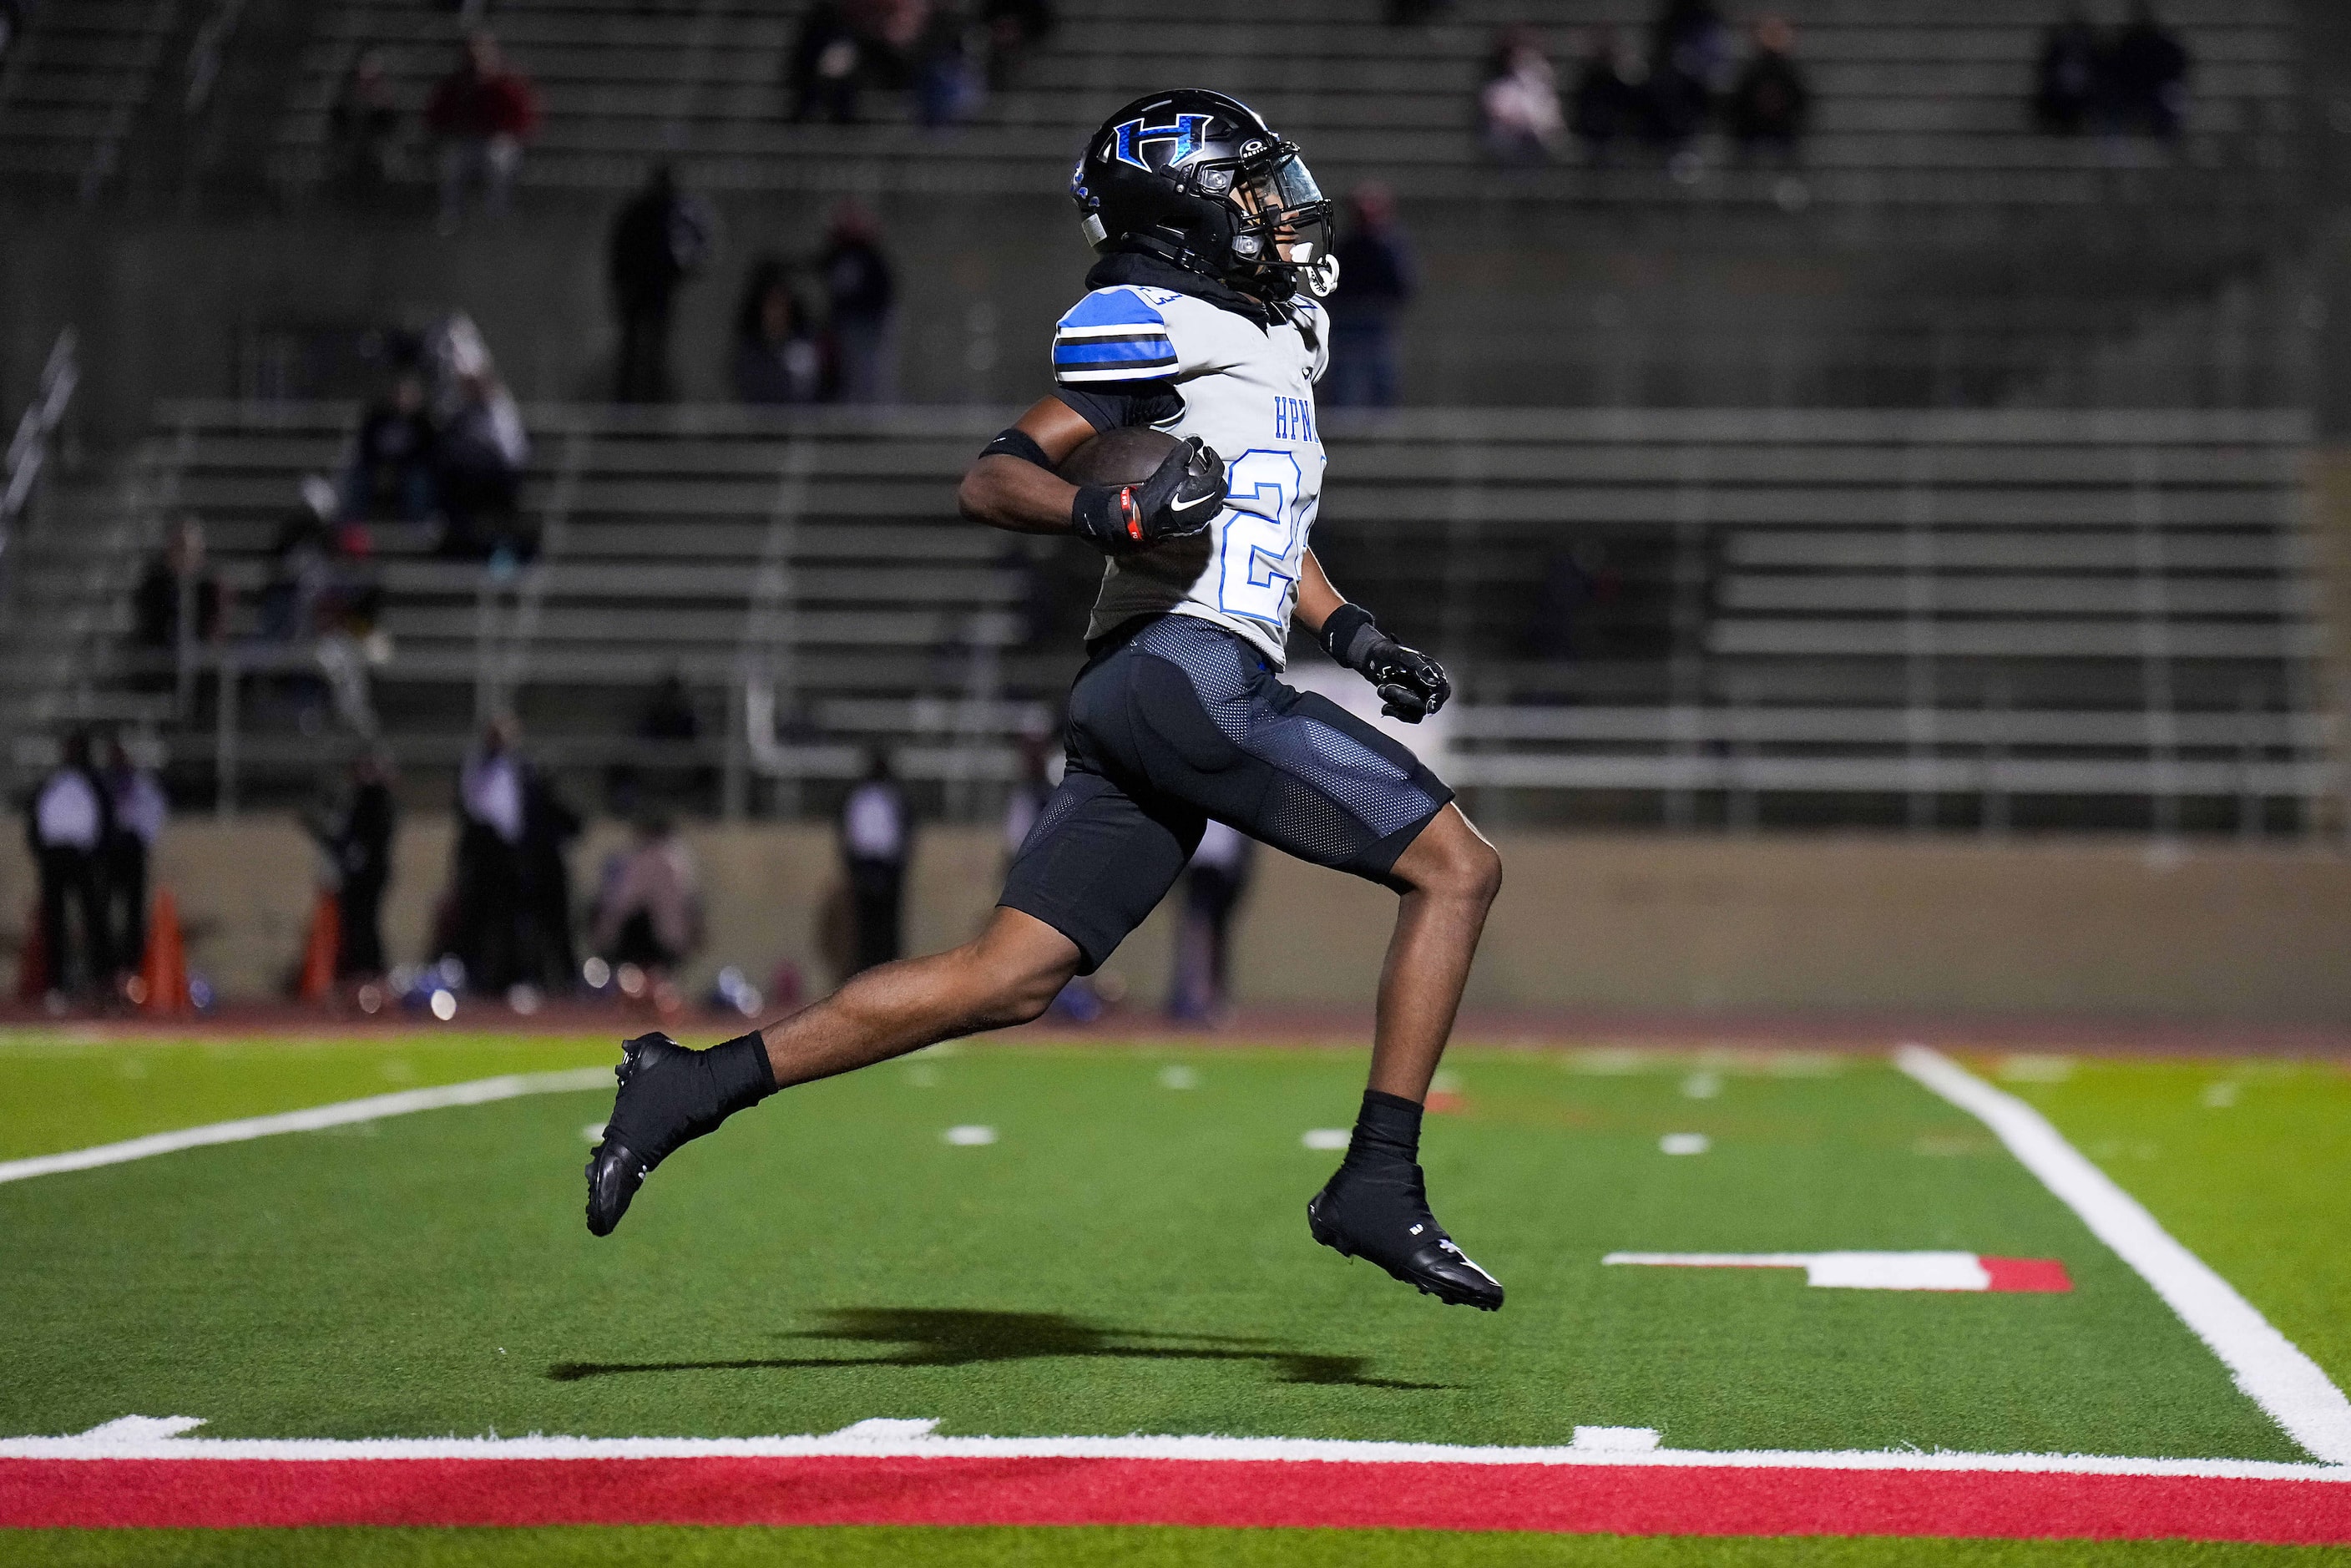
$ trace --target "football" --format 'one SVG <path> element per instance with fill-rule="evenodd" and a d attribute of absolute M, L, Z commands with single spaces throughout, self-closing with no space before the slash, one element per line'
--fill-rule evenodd
<path fill-rule="evenodd" d="M 1110 430 L 1092 437 L 1071 453 L 1059 467 L 1059 476 L 1073 484 L 1121 486 L 1139 484 L 1151 477 L 1169 453 L 1181 444 L 1177 437 L 1146 426 Z"/>

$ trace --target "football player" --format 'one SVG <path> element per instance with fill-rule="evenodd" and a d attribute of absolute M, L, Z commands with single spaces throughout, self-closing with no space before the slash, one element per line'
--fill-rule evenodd
<path fill-rule="evenodd" d="M 740 1039 L 696 1052 L 656 1034 L 626 1042 L 614 1109 L 587 1167 L 589 1228 L 608 1234 L 647 1175 L 684 1143 L 778 1090 L 890 1059 L 940 1040 L 1037 1019 L 1071 978 L 1097 969 L 1171 888 L 1212 816 L 1297 857 L 1379 883 L 1399 894 L 1398 916 L 1380 982 L 1368 1087 L 1342 1166 L 1307 1206 L 1312 1238 L 1449 1302 L 1499 1309 L 1503 1287 L 1461 1251 L 1430 1212 L 1416 1156 L 1422 1111 L 1500 873 L 1499 857 L 1414 753 L 1325 699 L 1280 681 L 1292 620 L 1375 686 L 1386 714 L 1414 723 L 1438 710 L 1451 689 L 1437 660 L 1397 643 L 1335 589 L 1308 546 L 1324 469 L 1311 390 L 1328 361 L 1327 319 L 1316 301 L 1335 282 L 1330 210 L 1295 148 L 1234 98 L 1189 89 L 1141 99 L 1117 112 L 1089 141 L 1071 183 L 1084 232 L 1101 257 L 1052 341 L 1054 389 L 989 444 L 961 481 L 958 502 L 967 517 L 1010 531 L 1077 534 L 1108 558 L 1081 673 L 1069 697 L 1066 774 L 1019 851 L 990 924 L 965 946 L 862 973 L 827 999 Z M 1139 483 L 1072 485 L 1056 469 L 1097 434 L 1138 426 L 1178 439 Z"/>

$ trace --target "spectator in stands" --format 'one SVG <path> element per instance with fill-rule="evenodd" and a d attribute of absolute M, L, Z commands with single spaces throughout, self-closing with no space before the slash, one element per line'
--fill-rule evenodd
<path fill-rule="evenodd" d="M 1585 149 L 1588 162 L 1596 168 L 1610 164 L 1615 146 L 1644 130 L 1646 110 L 1643 95 L 1627 72 L 1619 36 L 1614 26 L 1602 26 L 1592 30 L 1571 99 L 1570 127 Z"/>
<path fill-rule="evenodd" d="M 112 974 L 100 859 L 112 830 L 108 793 L 93 768 L 89 736 L 78 731 L 66 738 L 61 764 L 35 789 L 27 817 L 27 841 L 37 865 L 39 892 L 39 936 L 43 945 L 44 988 L 53 1007 L 60 1007 L 79 989 L 94 989 Z M 68 904 L 78 911 L 81 940 L 78 954 L 69 940 Z"/>
<path fill-rule="evenodd" d="M 2085 129 L 2099 89 L 2102 51 L 2096 31 L 2078 8 L 2047 30 L 2039 58 L 2033 103 L 2035 121 L 2043 131 L 2057 135 L 2078 134 Z"/>
<path fill-rule="evenodd" d="M 643 766 L 632 761 L 614 764 L 606 775 L 608 803 L 612 815 L 628 818 L 638 816 L 649 800 L 676 804 L 697 792 L 704 782 L 703 770 L 695 767 L 664 764 Z M 696 740 L 701 733 L 700 718 L 683 674 L 674 668 L 664 673 L 648 691 L 631 732 L 639 739 L 674 746 Z"/>
<path fill-rule="evenodd" d="M 506 68 L 496 37 L 478 29 L 466 37 L 465 63 L 437 85 L 427 111 L 427 125 L 442 144 L 440 220 L 444 232 L 455 232 L 470 190 L 479 188 L 483 210 L 495 216 L 505 212 L 525 142 L 537 128 L 539 113 L 536 94 L 528 79 Z"/>
<path fill-rule="evenodd" d="M 516 749 L 517 729 L 510 717 L 492 720 L 463 763 L 458 782 L 453 946 L 475 991 L 496 994 L 522 978 L 523 877 L 521 862 L 525 823 L 526 771 Z"/>
<path fill-rule="evenodd" d="M 260 591 L 257 610 L 258 634 L 266 642 L 287 643 L 307 641 L 317 630 L 320 602 L 331 587 L 340 499 L 332 484 L 320 475 L 309 475 L 301 480 L 301 503 L 283 517 L 270 548 L 268 573 Z"/>
<path fill-rule="evenodd" d="M 372 47 L 361 50 L 339 89 L 329 115 L 329 143 L 333 176 L 347 195 L 363 204 L 377 201 L 400 172 L 402 115 L 385 73 L 381 51 Z"/>
<path fill-rule="evenodd" d="M 1479 94 L 1481 135 L 1489 153 L 1505 167 L 1528 167 L 1548 162 L 1559 147 L 1564 129 L 1554 71 L 1534 27 L 1515 24 L 1500 33 Z"/>
<path fill-rule="evenodd" d="M 1254 856 L 1255 841 L 1221 821 L 1209 821 L 1185 874 L 1185 906 L 1176 941 L 1176 971 L 1171 981 L 1167 1009 L 1170 1018 L 1195 1022 L 1210 1022 L 1224 1014 L 1228 1003 L 1230 929 L 1233 916 L 1247 888 Z"/>
<path fill-rule="evenodd" d="M 987 55 L 987 83 L 992 89 L 1002 91 L 1016 84 L 1028 52 L 1049 37 L 1059 22 L 1050 0 L 983 0 L 979 19 L 986 34 Z"/>
<path fill-rule="evenodd" d="M 437 503 L 434 465 L 438 434 L 429 406 L 423 375 L 414 367 L 403 367 L 395 376 L 386 394 L 371 404 L 361 418 L 342 484 L 343 516 L 353 520 L 421 521 L 432 516 Z"/>
<path fill-rule="evenodd" d="M 192 513 L 178 519 L 163 549 L 152 559 L 133 592 L 134 637 L 142 655 L 141 684 L 153 690 L 170 686 L 183 656 L 193 658 L 200 646 L 217 642 L 222 631 L 223 591 L 220 581 L 205 564 L 205 541 L 201 521 Z"/>
<path fill-rule="evenodd" d="M 1414 27 L 1432 25 L 1452 11 L 1455 0 L 1383 0 L 1383 17 L 1391 27 Z"/>
<path fill-rule="evenodd" d="M 1393 198 L 1384 185 L 1368 182 L 1356 187 L 1347 198 L 1348 231 L 1334 251 L 1340 265 L 1338 287 L 1329 300 L 1331 347 L 1324 396 L 1332 406 L 1392 406 L 1397 400 L 1396 348 L 1397 321 L 1416 290 L 1416 272 L 1406 238 L 1396 221 Z"/>
<path fill-rule="evenodd" d="M 1681 149 L 1703 128 L 1729 59 L 1729 32 L 1713 0 L 1667 0 L 1653 25 L 1647 89 L 1647 120 L 1652 139 L 1667 149 Z"/>
<path fill-rule="evenodd" d="M 903 891 L 912 845 L 912 829 L 907 802 L 896 779 L 888 750 L 878 747 L 871 753 L 864 779 L 846 798 L 840 822 L 841 846 L 851 894 L 853 928 L 853 954 L 849 973 L 853 974 L 898 958 L 903 951 Z"/>
<path fill-rule="evenodd" d="M 712 246 L 716 217 L 706 202 L 680 189 L 672 166 L 663 162 L 653 167 L 644 186 L 621 211 L 612 226 L 608 247 L 608 273 L 621 330 L 614 401 L 626 403 L 669 402 L 676 393 L 669 359 L 673 307 L 679 289 L 701 267 Z"/>
<path fill-rule="evenodd" d="M 590 933 L 594 950 L 614 967 L 628 962 L 659 974 L 675 970 L 699 946 L 703 936 L 703 913 L 697 870 L 693 855 L 666 815 L 654 811 L 639 817 L 634 844 L 607 862 Z"/>
<path fill-rule="evenodd" d="M 441 553 L 463 559 L 521 561 L 535 557 L 538 539 L 523 519 L 519 505 L 520 485 L 530 445 L 515 400 L 493 370 L 484 364 L 456 376 L 456 409 L 441 425 L 435 448 L 435 483 L 442 500 L 444 525 Z"/>
<path fill-rule="evenodd" d="M 981 55 L 985 41 L 952 4 L 935 6 L 914 47 L 914 84 L 917 118 L 925 126 L 935 129 L 958 124 L 971 118 L 985 98 L 987 87 Z"/>
<path fill-rule="evenodd" d="M 823 118 L 840 125 L 857 122 L 860 95 L 866 71 L 861 39 L 851 26 L 845 6 L 831 0 L 817 0 L 804 13 L 789 57 L 788 77 L 792 100 L 790 117 L 798 122 Z"/>
<path fill-rule="evenodd" d="M 820 340 L 786 264 L 778 257 L 762 257 L 751 270 L 737 316 L 729 378 L 737 400 L 749 404 L 797 404 L 816 402 L 825 393 L 825 360 Z"/>
<path fill-rule="evenodd" d="M 2178 138 L 2186 115 L 2190 59 L 2183 43 L 2159 22 L 2148 0 L 2135 0 L 2128 23 L 2116 36 L 2103 55 L 2102 90 L 2105 120 L 2112 130 L 2169 141 Z"/>
<path fill-rule="evenodd" d="M 336 871 L 338 917 L 337 979 L 351 980 L 380 977 L 386 969 L 381 927 L 381 907 L 391 873 L 391 851 L 396 825 L 396 805 L 390 787 L 391 759 L 380 747 L 363 748 L 351 763 L 347 786 L 331 811 L 307 823 Z"/>
<path fill-rule="evenodd" d="M 838 401 L 870 406 L 896 401 L 895 291 L 893 272 L 881 248 L 877 224 L 872 214 L 853 198 L 845 198 L 835 207 L 819 267 L 827 294 L 831 330 L 839 373 Z"/>
<path fill-rule="evenodd" d="M 169 813 L 165 794 L 152 773 L 137 767 L 119 737 L 110 739 L 101 782 L 106 789 L 110 821 L 99 869 L 109 951 L 119 982 L 139 970 L 146 951 L 147 891 L 152 853 Z"/>
<path fill-rule="evenodd" d="M 23 16 L 20 0 L 0 0 L 0 60 L 5 60 L 6 54 L 22 30 Z"/>
<path fill-rule="evenodd" d="M 572 921 L 572 899 L 568 857 L 569 845 L 582 832 L 583 821 L 559 792 L 552 779 L 537 768 L 523 768 L 523 833 L 518 848 L 522 904 L 518 979 L 543 989 L 568 993 L 579 971 Z"/>
<path fill-rule="evenodd" d="M 1735 80 L 1726 105 L 1729 131 L 1742 157 L 1792 163 L 1810 116 L 1811 94 L 1804 75 L 1792 60 L 1793 30 L 1784 18 L 1769 14 L 1758 19 L 1753 26 L 1753 52 Z"/>

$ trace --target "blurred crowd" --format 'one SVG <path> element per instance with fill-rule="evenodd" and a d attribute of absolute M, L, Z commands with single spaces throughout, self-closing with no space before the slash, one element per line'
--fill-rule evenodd
<path fill-rule="evenodd" d="M 2150 4 L 2137 0 L 2125 25 L 2111 31 L 2095 26 L 2077 9 L 2048 30 L 2040 53 L 2032 107 L 2037 125 L 2053 135 L 2093 133 L 2145 135 L 2167 141 L 2179 136 L 2185 121 L 2192 59 L 2183 40 L 2162 25 Z"/>
<path fill-rule="evenodd" d="M 1735 46 L 1733 30 L 1713 0 L 1664 0 L 1636 52 L 1612 26 L 1593 28 L 1583 39 L 1574 79 L 1564 96 L 1539 28 L 1520 23 L 1499 33 L 1478 99 L 1482 139 L 1490 156 L 1507 167 L 1536 166 L 1562 157 L 1573 137 L 1593 165 L 1606 165 L 1635 146 L 1654 149 L 1670 157 L 1684 153 L 1703 130 L 1719 128 L 1745 160 L 1792 162 L 1809 123 L 1813 94 L 1793 54 L 1795 33 L 1784 17 L 1767 14 L 1751 21 L 1743 57 Z"/>

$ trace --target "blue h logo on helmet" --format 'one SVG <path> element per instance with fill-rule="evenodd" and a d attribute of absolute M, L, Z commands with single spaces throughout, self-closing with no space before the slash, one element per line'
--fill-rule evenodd
<path fill-rule="evenodd" d="M 1114 158 L 1147 172 L 1152 166 L 1141 155 L 1143 147 L 1155 142 L 1174 141 L 1176 148 L 1165 162 L 1169 165 L 1180 164 L 1200 150 L 1199 127 L 1210 117 L 1200 114 L 1177 114 L 1172 125 L 1148 127 L 1141 118 L 1116 126 Z"/>

